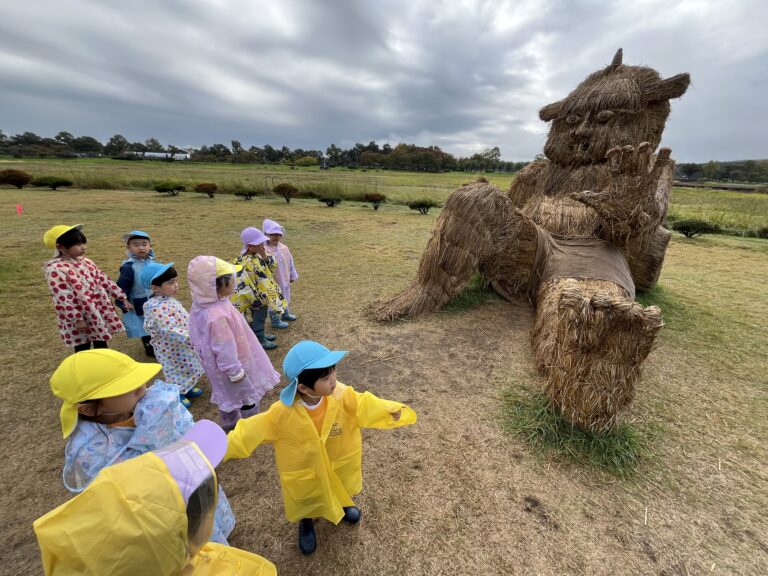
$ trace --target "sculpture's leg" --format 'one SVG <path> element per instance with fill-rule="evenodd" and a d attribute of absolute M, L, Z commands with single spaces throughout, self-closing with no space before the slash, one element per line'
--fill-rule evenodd
<path fill-rule="evenodd" d="M 649 290 L 656 284 L 659 278 L 667 247 L 672 234 L 662 226 L 658 226 L 654 233 L 648 236 L 643 243 L 638 242 L 629 244 L 623 249 L 635 284 L 637 290 Z"/>
<path fill-rule="evenodd" d="M 651 350 L 656 336 L 663 324 L 659 308 L 655 306 L 645 307 L 629 299 L 624 289 L 609 280 L 569 279 L 554 279 L 539 288 L 537 316 L 533 334 L 533 341 L 538 367 L 545 377 L 550 402 L 569 421 L 582 428 L 597 432 L 610 430 L 617 425 L 622 410 L 627 408 L 633 399 L 643 362 Z"/>
<path fill-rule="evenodd" d="M 533 265 L 537 243 L 535 226 L 517 211 L 513 203 L 496 187 L 486 182 L 478 182 L 460 187 L 447 200 L 420 261 L 416 279 L 403 292 L 374 304 L 371 311 L 378 321 L 388 321 L 401 317 L 411 317 L 435 311 L 459 294 L 473 275 L 480 271 L 488 281 L 497 281 L 506 292 L 512 293 L 527 287 Z"/>

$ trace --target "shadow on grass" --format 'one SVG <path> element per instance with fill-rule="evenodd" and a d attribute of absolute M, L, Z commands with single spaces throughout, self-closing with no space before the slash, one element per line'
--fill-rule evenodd
<path fill-rule="evenodd" d="M 610 433 L 596 434 L 577 428 L 565 420 L 549 406 L 545 393 L 524 388 L 507 389 L 504 396 L 502 425 L 506 432 L 524 438 L 536 452 L 558 454 L 576 464 L 592 466 L 610 474 L 624 478 L 631 477 L 636 470 L 645 450 L 641 436 L 636 429 L 625 423 Z"/>
<path fill-rule="evenodd" d="M 475 275 L 471 279 L 463 291 L 446 305 L 441 310 L 451 312 L 459 312 L 473 308 L 489 302 L 495 301 L 501 299 L 498 295 L 486 282 L 480 275 Z"/>
<path fill-rule="evenodd" d="M 637 292 L 636 297 L 637 302 L 644 306 L 657 305 L 661 310 L 663 319 L 667 328 L 679 331 L 686 331 L 695 328 L 697 319 L 698 311 L 688 306 L 678 297 L 673 292 L 662 286 L 657 284 L 648 291 Z"/>

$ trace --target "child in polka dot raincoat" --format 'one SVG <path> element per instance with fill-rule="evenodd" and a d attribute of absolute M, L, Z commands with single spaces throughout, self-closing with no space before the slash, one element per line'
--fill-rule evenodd
<path fill-rule="evenodd" d="M 202 390 L 194 385 L 204 373 L 204 369 L 197 354 L 190 344 L 188 327 L 189 315 L 181 303 L 174 297 L 178 289 L 178 277 L 172 263 L 164 264 L 153 263 L 146 264 L 141 273 L 141 281 L 145 289 L 152 294 L 144 305 L 144 328 L 151 338 L 151 343 L 158 361 L 162 364 L 165 381 L 179 386 L 181 393 L 181 401 L 188 409 L 191 405 L 190 400 L 203 394 Z"/>
<path fill-rule="evenodd" d="M 60 335 L 65 344 L 78 352 L 93 348 L 106 348 L 113 334 L 123 331 L 124 327 L 114 307 L 113 300 L 121 301 L 128 310 L 132 307 L 125 294 L 94 262 L 84 256 L 87 240 L 81 230 L 82 224 L 72 226 L 60 224 L 48 230 L 44 236 L 44 245 L 56 250 L 55 256 L 44 264 L 43 268 L 56 312 Z"/>

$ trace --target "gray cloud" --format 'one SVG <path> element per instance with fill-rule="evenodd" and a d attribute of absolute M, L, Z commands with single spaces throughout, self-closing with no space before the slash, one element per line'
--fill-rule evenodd
<path fill-rule="evenodd" d="M 681 101 L 675 101 L 664 140 L 679 161 L 768 157 L 764 103 L 768 86 L 768 37 L 761 28 L 768 19 L 768 4 L 760 1 L 666 3 L 662 1 L 609 2 L 552 0 L 439 2 L 362 0 L 257 2 L 165 0 L 124 3 L 80 0 L 5 0 L 0 6 L 0 127 L 8 134 L 29 130 L 48 136 L 62 130 L 108 139 L 115 132 L 137 141 L 151 136 L 181 146 L 240 140 L 245 146 L 269 144 L 323 149 L 332 142 L 342 146 L 369 140 L 439 145 L 458 156 L 499 145 L 506 160 L 527 160 L 541 151 L 547 126 L 538 120 L 538 108 L 567 94 L 584 76 L 607 63 L 620 45 L 624 48 L 625 63 L 651 65 L 665 76 L 690 71 L 694 84 Z"/>

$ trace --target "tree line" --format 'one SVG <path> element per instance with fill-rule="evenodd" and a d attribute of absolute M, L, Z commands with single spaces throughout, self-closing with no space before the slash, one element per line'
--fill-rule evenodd
<path fill-rule="evenodd" d="M 464 171 L 488 171 L 517 172 L 528 162 L 508 162 L 501 160 L 501 152 L 497 146 L 465 158 L 455 156 L 442 150 L 437 146 L 420 147 L 413 144 L 401 143 L 393 147 L 389 143 L 379 146 L 374 140 L 366 144 L 357 143 L 347 150 L 332 143 L 325 151 L 299 148 L 291 149 L 287 146 L 277 147 L 271 145 L 244 147 L 239 140 L 232 140 L 229 146 L 220 143 L 188 149 L 182 149 L 172 145 L 164 145 L 154 137 L 141 142 L 131 142 L 120 134 L 114 135 L 104 144 L 92 136 L 76 136 L 63 130 L 53 137 L 43 137 L 31 132 L 7 136 L 0 129 L 0 155 L 19 157 L 51 157 L 70 158 L 86 156 L 104 156 L 127 159 L 140 158 L 149 151 L 170 154 L 189 153 L 192 161 L 211 162 L 282 164 L 332 167 L 336 166 L 434 172 L 459 170 Z"/>
<path fill-rule="evenodd" d="M 683 180 L 696 181 L 745 182 L 768 182 L 768 160 L 745 160 L 721 162 L 712 160 L 705 163 L 680 163 L 676 165 L 676 177 Z"/>

